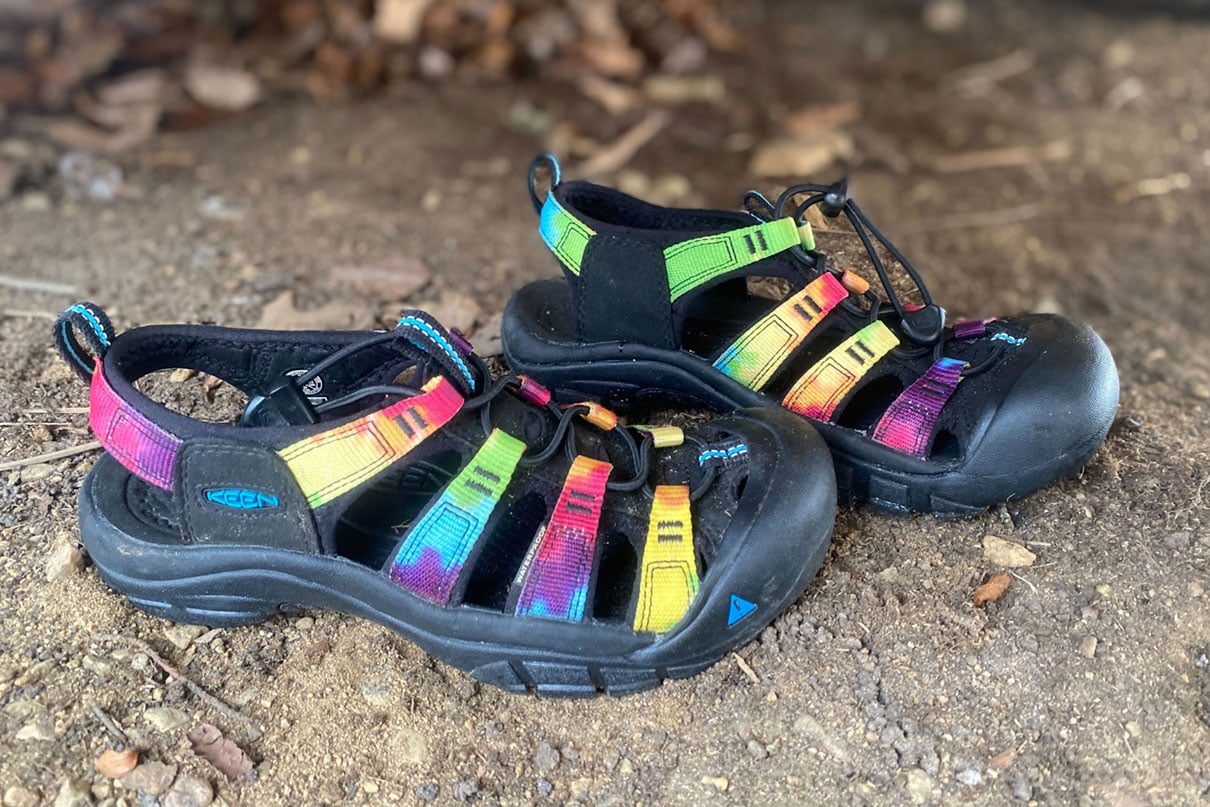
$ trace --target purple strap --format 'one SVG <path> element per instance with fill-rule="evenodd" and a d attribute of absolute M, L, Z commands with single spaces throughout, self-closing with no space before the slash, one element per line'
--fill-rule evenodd
<path fill-rule="evenodd" d="M 938 419 L 943 408 L 953 393 L 960 379 L 965 363 L 958 359 L 942 358 L 910 386 L 888 407 L 872 433 L 872 439 L 895 450 L 921 458 L 927 455 Z"/>
<path fill-rule="evenodd" d="M 954 337 L 960 340 L 965 340 L 979 338 L 986 334 L 986 321 L 982 320 L 967 320 L 959 322 L 954 325 Z"/>

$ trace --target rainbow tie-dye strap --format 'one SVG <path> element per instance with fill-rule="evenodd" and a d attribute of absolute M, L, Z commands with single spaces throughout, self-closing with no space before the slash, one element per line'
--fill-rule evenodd
<path fill-rule="evenodd" d="M 918 457 L 927 456 L 940 413 L 958 386 L 965 363 L 957 359 L 942 358 L 902 393 L 884 413 L 871 435 L 872 439 L 895 450 Z"/>
<path fill-rule="evenodd" d="M 546 244 L 572 274 L 579 275 L 583 254 L 591 237 L 595 235 L 595 231 L 566 211 L 555 198 L 555 194 L 549 193 L 546 198 L 541 211 L 539 229 L 540 234 Z"/>
<path fill-rule="evenodd" d="M 874 321 L 844 341 L 808 370 L 783 398 L 783 406 L 804 416 L 821 421 L 829 421 L 840 402 L 852 391 L 860 379 L 900 341 L 882 321 Z"/>
<path fill-rule="evenodd" d="M 102 361 L 98 356 L 95 360 L 90 385 L 89 424 L 95 435 L 106 451 L 133 474 L 158 487 L 168 490 L 173 490 L 175 461 L 182 441 L 155 424 L 119 397 L 105 378 Z"/>
<path fill-rule="evenodd" d="M 612 468 L 610 463 L 578 455 L 572 464 L 550 519 L 538 538 L 519 574 L 521 585 L 515 609 L 515 614 L 580 621 L 585 613 L 597 539 L 597 531 L 608 477 Z"/>
<path fill-rule="evenodd" d="M 798 292 L 785 300 L 778 307 L 755 323 L 715 360 L 714 367 L 750 389 L 758 390 L 764 386 L 825 316 L 849 294 L 832 273 L 824 273 Z"/>
<path fill-rule="evenodd" d="M 661 485 L 655 488 L 640 572 L 639 592 L 633 626 L 635 631 L 663 633 L 675 626 L 685 614 L 699 590 L 700 582 L 696 564 L 690 508 L 689 487 Z"/>
<path fill-rule="evenodd" d="M 460 573 L 509 483 L 525 448 L 525 443 L 496 428 L 466 466 L 446 487 L 440 497 L 415 524 L 402 543 L 388 571 L 390 578 L 414 593 L 432 602 L 443 605 L 448 604 Z"/>
<path fill-rule="evenodd" d="M 279 454 L 286 463 L 311 507 L 317 508 L 352 490 L 404 456 L 447 422 L 459 411 L 464 399 L 444 377 L 437 376 L 424 385 L 422 394 L 399 402 L 329 431 L 307 437 L 281 450 Z"/>

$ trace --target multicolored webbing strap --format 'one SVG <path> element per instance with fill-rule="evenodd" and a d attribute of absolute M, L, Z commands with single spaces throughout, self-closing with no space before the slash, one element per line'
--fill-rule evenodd
<path fill-rule="evenodd" d="M 836 408 L 867 372 L 884 356 L 900 342 L 893 332 L 881 321 L 874 321 L 844 341 L 808 370 L 782 399 L 783 406 L 809 418 L 824 421 L 829 421 Z"/>
<path fill-rule="evenodd" d="M 172 491 L 176 457 L 182 441 L 151 421 L 132 407 L 113 390 L 105 377 L 102 360 L 98 356 L 95 360 L 90 385 L 89 423 L 97 439 L 108 453 L 136 476 L 160 488 Z"/>
<path fill-rule="evenodd" d="M 639 592 L 633 626 L 635 631 L 666 632 L 678 623 L 694 600 L 700 585 L 695 555 L 690 507 L 690 492 L 687 486 L 660 485 L 655 488 L 647 535 L 642 557 L 639 582 Z"/>
<path fill-rule="evenodd" d="M 422 394 L 399 402 L 329 431 L 307 437 L 279 451 L 312 509 L 326 504 L 382 471 L 413 449 L 453 417 L 461 407 L 464 399 L 444 376 L 437 376 L 424 385 Z"/>
<path fill-rule="evenodd" d="M 515 610 L 515 614 L 579 621 L 585 613 L 597 540 L 597 531 L 611 464 L 579 455 L 569 470 L 563 487 L 548 523 L 539 536 L 519 574 L 522 583 Z"/>
<path fill-rule="evenodd" d="M 789 217 L 692 239 L 668 246 L 664 251 L 665 264 L 672 301 L 716 277 L 739 269 L 795 246 L 813 249 L 815 244 L 813 233 L 808 223 L 799 224 Z M 557 201 L 554 193 L 549 193 L 541 207 L 539 231 L 542 238 L 571 274 L 579 276 L 585 248 L 597 231 L 573 215 Z"/>
<path fill-rule="evenodd" d="M 691 239 L 667 247 L 664 251 L 671 300 L 675 300 L 686 293 L 718 276 L 731 272 L 798 245 L 807 245 L 813 249 L 814 242 L 809 223 L 799 226 L 792 218 L 782 218 L 734 230 Z"/>
<path fill-rule="evenodd" d="M 873 440 L 898 451 L 918 457 L 926 457 L 940 413 L 958 385 L 965 362 L 956 359 L 942 358 L 932 365 L 928 371 L 902 392 L 884 413 L 871 434 Z"/>
<path fill-rule="evenodd" d="M 848 296 L 848 291 L 830 272 L 826 272 L 756 322 L 715 360 L 714 367 L 750 389 L 760 390 L 802 343 L 819 322 L 837 305 Z"/>
<path fill-rule="evenodd" d="M 590 238 L 595 234 L 594 230 L 570 214 L 556 199 L 554 193 L 549 193 L 543 205 L 540 216 L 539 232 L 546 244 L 572 274 L 579 275 L 582 258 Z"/>
<path fill-rule="evenodd" d="M 510 481 L 526 446 L 523 442 L 496 428 L 465 467 L 447 486 L 439 498 L 414 525 L 403 541 L 389 569 L 390 578 L 421 597 L 441 605 L 447 604 L 464 565 Z"/>

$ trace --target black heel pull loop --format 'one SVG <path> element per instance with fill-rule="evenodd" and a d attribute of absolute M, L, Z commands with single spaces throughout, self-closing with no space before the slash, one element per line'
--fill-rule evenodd
<path fill-rule="evenodd" d="M 535 185 L 538 171 L 543 168 L 547 168 L 550 172 L 550 181 L 547 194 L 554 190 L 560 183 L 561 179 L 560 167 L 556 157 L 551 152 L 543 152 L 535 157 L 529 166 L 528 175 L 528 191 L 535 210 L 540 213 L 545 200 L 539 198 Z"/>
<path fill-rule="evenodd" d="M 101 308 L 90 302 L 81 302 L 68 307 L 53 323 L 53 337 L 59 353 L 75 374 L 85 382 L 90 382 L 94 372 L 94 361 L 103 358 L 116 336 L 111 321 Z M 77 334 L 83 335 L 83 343 L 77 338 Z"/>

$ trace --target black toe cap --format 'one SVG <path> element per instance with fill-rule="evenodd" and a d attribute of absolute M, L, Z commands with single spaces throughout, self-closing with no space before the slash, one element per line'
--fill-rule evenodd
<path fill-rule="evenodd" d="M 1119 383 L 1114 360 L 1100 336 L 1087 326 L 1059 316 L 1034 314 L 1015 319 L 1011 324 L 1025 331 L 1025 343 L 1018 348 L 1023 353 L 1012 360 L 1021 367 L 997 405 L 988 412 L 974 441 L 968 446 L 964 471 L 972 476 L 998 478 L 1015 477 L 1013 495 L 1022 495 L 1076 470 L 1086 462 L 1105 437 L 1113 420 L 1119 396 Z"/>

